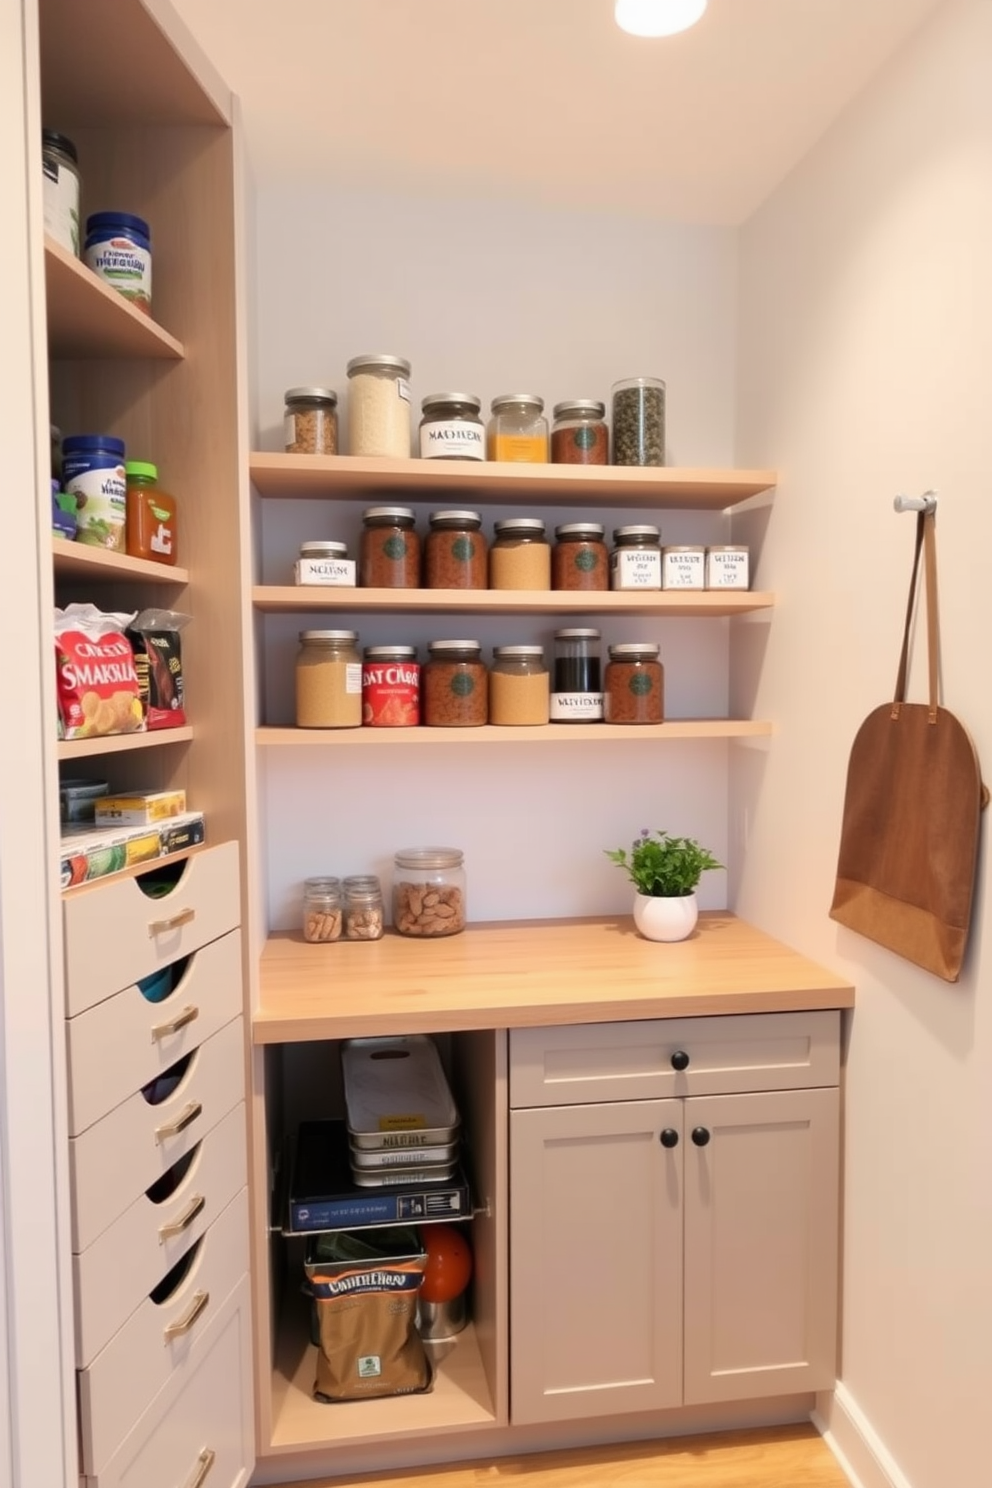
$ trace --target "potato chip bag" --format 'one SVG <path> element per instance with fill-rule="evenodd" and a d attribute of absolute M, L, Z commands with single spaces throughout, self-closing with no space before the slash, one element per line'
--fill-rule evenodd
<path fill-rule="evenodd" d="M 55 650 L 58 709 L 65 740 L 143 731 L 145 724 L 132 648 L 124 633 L 134 614 L 102 612 L 93 604 L 72 604 L 63 609 L 55 608 Z"/>

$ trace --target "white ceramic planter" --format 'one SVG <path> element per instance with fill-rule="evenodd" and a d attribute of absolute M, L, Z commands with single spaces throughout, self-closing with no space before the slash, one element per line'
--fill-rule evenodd
<path fill-rule="evenodd" d="M 657 898 L 636 893 L 634 900 L 633 918 L 639 933 L 647 939 L 660 942 L 670 942 L 682 940 L 688 937 L 694 929 L 698 918 L 698 904 L 694 893 L 672 898 Z"/>

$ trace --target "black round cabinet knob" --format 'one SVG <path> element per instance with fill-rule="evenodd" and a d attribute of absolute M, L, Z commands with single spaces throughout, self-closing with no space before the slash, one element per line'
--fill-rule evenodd
<path fill-rule="evenodd" d="M 668 1149 L 676 1147 L 679 1141 L 679 1135 L 677 1130 L 671 1128 L 667 1128 L 662 1131 L 660 1135 L 660 1139 L 662 1146 Z"/>
<path fill-rule="evenodd" d="M 704 1127 L 698 1126 L 693 1129 L 691 1136 L 692 1142 L 698 1147 L 704 1147 L 711 1141 L 711 1133 Z"/>
<path fill-rule="evenodd" d="M 690 1061 L 689 1055 L 684 1051 L 680 1050 L 673 1053 L 670 1061 L 673 1069 L 678 1072 L 682 1072 L 688 1068 Z"/>

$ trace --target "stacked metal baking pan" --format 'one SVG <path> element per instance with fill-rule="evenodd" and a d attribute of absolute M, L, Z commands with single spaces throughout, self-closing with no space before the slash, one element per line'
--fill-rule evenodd
<path fill-rule="evenodd" d="M 425 1035 L 352 1039 L 343 1043 L 341 1056 L 351 1172 L 356 1186 L 368 1187 L 450 1181 L 458 1166 L 460 1120 L 435 1043 Z"/>

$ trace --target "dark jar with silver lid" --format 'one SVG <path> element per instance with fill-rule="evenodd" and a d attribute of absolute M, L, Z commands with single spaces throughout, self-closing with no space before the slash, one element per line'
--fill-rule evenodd
<path fill-rule="evenodd" d="M 486 589 L 488 576 L 488 545 L 481 531 L 482 519 L 478 512 L 463 510 L 444 510 L 430 513 L 429 530 L 425 545 L 424 576 L 425 587 L 433 589 Z"/>
<path fill-rule="evenodd" d="M 420 456 L 429 459 L 485 459 L 485 426 L 480 416 L 481 398 L 470 394 L 453 392 L 427 395 L 422 400 L 422 416 L 419 428 Z"/>
<path fill-rule="evenodd" d="M 420 540 L 415 528 L 415 515 L 412 509 L 404 507 L 382 506 L 365 509 L 363 516 L 359 566 L 359 582 L 362 587 L 418 588 L 420 579 Z"/>
<path fill-rule="evenodd" d="M 289 388 L 285 394 L 284 431 L 284 446 L 287 453 L 332 455 L 337 452 L 338 436 L 337 395 L 332 389 L 315 386 Z"/>
<path fill-rule="evenodd" d="M 663 722 L 664 712 L 663 669 L 659 661 L 659 645 L 647 642 L 631 642 L 609 646 L 609 661 L 606 667 L 603 706 L 604 721 L 613 724 L 647 724 Z"/>
<path fill-rule="evenodd" d="M 604 465 L 608 464 L 609 442 L 608 426 L 605 419 L 605 405 L 597 400 L 578 399 L 554 405 L 551 439 L 551 455 L 553 463 L 593 465 Z"/>
<path fill-rule="evenodd" d="M 488 720 L 488 672 L 481 658 L 481 646 L 478 641 L 457 639 L 432 641 L 428 646 L 429 659 L 423 670 L 422 687 L 422 716 L 424 725 L 436 727 L 475 727 L 485 725 Z"/>
<path fill-rule="evenodd" d="M 560 525 L 555 528 L 556 545 L 552 554 L 552 586 L 554 590 L 589 591 L 600 591 L 609 589 L 609 559 L 604 537 L 604 527 L 599 523 L 579 522 Z"/>
<path fill-rule="evenodd" d="M 550 699 L 550 718 L 552 722 L 599 722 L 603 716 L 603 704 L 599 647 L 600 631 L 589 628 L 567 628 L 556 631 L 554 636 L 555 648 L 553 683 Z"/>
<path fill-rule="evenodd" d="M 640 589 L 660 589 L 662 585 L 662 565 L 659 527 L 647 524 L 634 524 L 614 529 L 614 546 L 610 559 L 611 587 L 615 590 Z"/>

